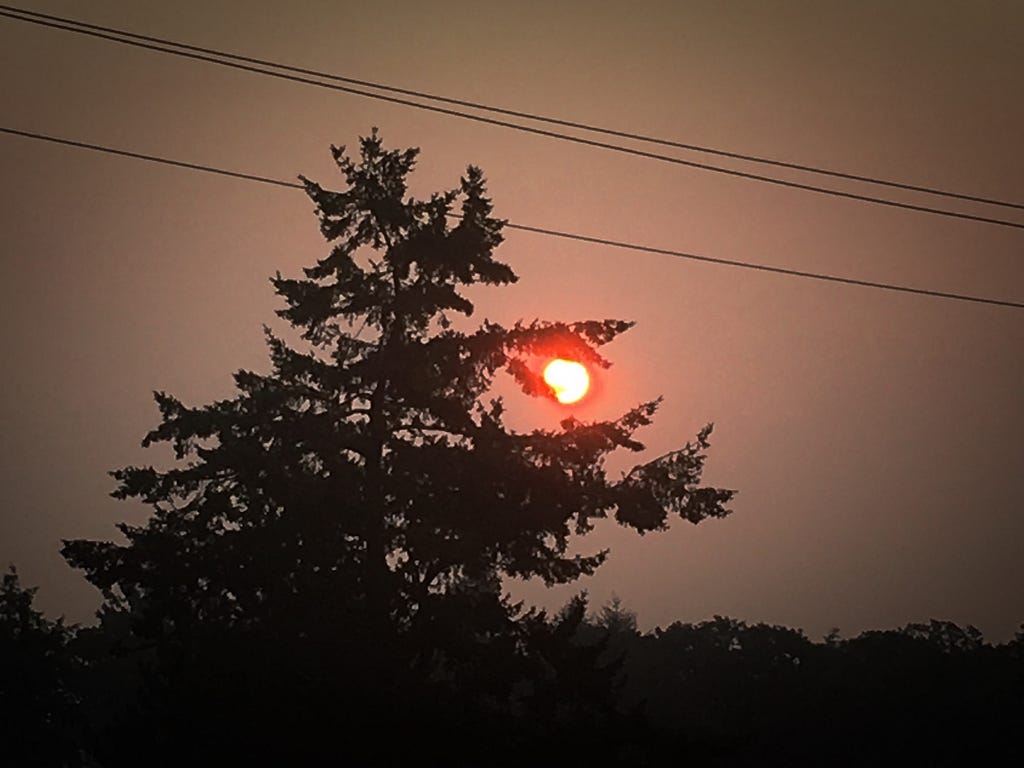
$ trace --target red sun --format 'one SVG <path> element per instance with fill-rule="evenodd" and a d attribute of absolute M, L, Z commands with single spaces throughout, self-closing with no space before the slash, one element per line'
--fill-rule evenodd
<path fill-rule="evenodd" d="M 559 403 L 568 404 L 578 402 L 588 391 L 590 384 L 590 377 L 585 367 L 578 362 L 562 359 L 555 359 L 548 363 L 544 369 L 543 374 L 544 381 L 554 390 L 554 394 Z"/>

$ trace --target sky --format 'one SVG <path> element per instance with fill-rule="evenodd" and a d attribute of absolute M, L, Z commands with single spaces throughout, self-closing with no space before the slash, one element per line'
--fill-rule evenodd
<path fill-rule="evenodd" d="M 665 397 L 640 461 L 679 446 L 707 422 L 715 423 L 705 480 L 738 491 L 731 516 L 644 536 L 607 524 L 579 544 L 582 552 L 610 546 L 612 556 L 594 577 L 549 592 L 537 584 L 511 584 L 514 594 L 554 608 L 583 588 L 597 607 L 616 594 L 646 628 L 722 615 L 799 627 L 815 638 L 837 626 L 845 635 L 935 618 L 975 625 L 994 641 L 1009 639 L 1024 619 L 1024 310 L 810 281 L 509 231 L 497 254 L 520 274 L 516 286 L 474 293 L 480 320 L 623 318 L 637 326 L 604 350 L 615 365 L 601 376 L 599 391 L 571 411 L 583 419 L 613 418 L 640 401 Z M 690 143 L 1024 203 L 1024 4 L 1012 2 L 515 2 L 75 2 L 24 2 L 25 8 L 383 83 Z M 268 276 L 295 273 L 326 253 L 309 200 L 299 192 L 0 135 L 0 355 L 0 563 L 14 562 L 48 613 L 88 622 L 99 595 L 58 556 L 61 538 L 113 538 L 115 522 L 145 520 L 146 508 L 111 499 L 109 469 L 167 459 L 138 443 L 159 418 L 150 393 L 159 388 L 195 405 L 231 395 L 234 369 L 268 370 L 261 325 L 281 326 Z M 0 124 L 282 179 L 304 174 L 328 187 L 342 183 L 328 151 L 330 144 L 353 146 L 376 125 L 388 145 L 423 149 L 411 189 L 419 195 L 454 186 L 470 162 L 484 168 L 498 215 L 514 222 L 716 257 L 1024 302 L 1024 231 L 809 193 L 572 144 L 157 54 L 0 18 Z M 551 427 L 567 412 L 507 390 L 511 417 L 522 428 Z M 1024 222 L 1022 212 L 956 202 L 955 209 Z M 733 161 L 728 166 L 806 182 L 807 176 Z M 831 181 L 849 192 L 890 195 L 888 190 Z M 901 201 L 942 206 L 936 199 L 901 193 Z M 715 163 L 708 155 L 678 152 L 679 157 Z"/>

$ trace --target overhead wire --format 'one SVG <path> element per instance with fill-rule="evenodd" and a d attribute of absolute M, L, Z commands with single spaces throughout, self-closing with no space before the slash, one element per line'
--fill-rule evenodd
<path fill-rule="evenodd" d="M 473 109 L 637 141 L 806 172 L 960 200 L 1024 210 L 1024 204 L 930 187 L 888 180 L 815 166 L 667 139 L 524 111 L 510 109 L 468 100 L 351 77 L 309 68 L 295 66 L 260 58 L 189 44 L 40 12 L 0 4 L 0 9 L 35 17 L 158 44 L 173 46 L 191 51 L 219 56 L 230 59 L 380 90 Z"/>
<path fill-rule="evenodd" d="M 1024 229 L 1024 223 L 991 217 L 937 208 L 822 187 L 734 169 L 721 167 L 638 149 L 506 121 L 356 88 L 334 82 L 326 82 L 301 75 L 261 68 L 230 59 L 233 55 L 214 49 L 207 49 L 212 56 L 187 50 L 183 44 L 171 41 L 159 45 L 126 37 L 119 29 L 109 33 L 86 28 L 79 22 L 60 23 L 30 16 L 10 6 L 0 6 L 0 16 L 50 28 L 63 30 L 157 52 L 214 64 L 234 69 L 364 97 L 526 133 L 630 155 L 795 189 L 901 209 L 1019 229 Z M 271 64 L 279 69 L 283 65 Z"/>
<path fill-rule="evenodd" d="M 304 188 L 302 184 L 273 178 L 240 172 L 184 161 L 95 144 L 49 135 L 0 126 L 0 132 L 21 137 L 35 139 L 72 147 L 85 149 L 199 171 L 284 187 L 300 189 Z"/>
<path fill-rule="evenodd" d="M 872 281 L 702 255 L 603 238 L 510 222 L 504 224 L 510 229 L 563 239 L 726 266 L 778 274 L 791 277 L 836 283 L 973 303 L 1024 309 L 1024 302 L 1018 302 Z M 0 126 L 0 133 L 135 159 L 281 187 L 305 189 L 303 184 L 260 175 L 239 172 L 208 165 L 183 161 L 35 132 Z"/>

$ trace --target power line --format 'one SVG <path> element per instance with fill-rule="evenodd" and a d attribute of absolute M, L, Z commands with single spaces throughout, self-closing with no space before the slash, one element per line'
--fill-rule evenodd
<path fill-rule="evenodd" d="M 321 71 L 169 40 L 76 20 L 0 4 L 1 9 L 39 18 L 130 38 L 218 56 L 233 60 L 375 89 L 478 110 L 627 139 L 795 170 L 960 200 L 1024 210 L 1024 204 L 866 176 L 814 166 L 659 138 L 648 135 L 618 130 L 470 101 Z"/>
<path fill-rule="evenodd" d="M 589 243 L 716 264 L 779 274 L 789 276 L 928 296 L 1018 308 L 1024 308 L 1024 303 L 931 290 L 805 271 L 706 256 L 607 239 L 523 225 L 507 224 L 509 228 Z"/>
<path fill-rule="evenodd" d="M 285 187 L 303 189 L 303 185 L 296 182 L 289 182 L 273 178 L 229 170 L 183 161 L 84 142 L 0 126 L 0 132 L 27 138 L 36 139 L 78 148 L 86 149 L 194 170 Z"/>
<path fill-rule="evenodd" d="M 809 279 L 975 303 L 1024 309 L 1024 303 L 938 291 L 798 270 L 707 256 L 544 228 L 506 222 L 505 226 L 511 229 L 569 240 L 673 257 L 684 259 Z M 195 163 L 187 162 L 49 135 L 0 126 L 1 133 L 136 159 L 281 187 L 304 189 L 302 184 Z"/>
<path fill-rule="evenodd" d="M 7 6 L 0 6 L 0 16 L 55 29 L 59 29 L 136 47 L 299 83 L 360 96 L 518 131 L 635 156 L 800 190 L 930 214 L 1020 229 L 1024 229 L 1024 224 L 1002 219 L 946 210 L 811 185 L 738 170 L 720 167 L 637 149 L 533 127 L 381 94 L 292 74 L 264 69 L 211 56 L 165 47 L 91 30 L 19 15 L 2 9 Z M 219 51 L 214 51 L 216 56 L 231 56 Z M 168 45 L 182 46 L 169 41 Z"/>

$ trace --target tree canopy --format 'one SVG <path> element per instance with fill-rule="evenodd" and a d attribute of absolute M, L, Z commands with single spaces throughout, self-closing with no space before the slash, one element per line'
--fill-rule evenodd
<path fill-rule="evenodd" d="M 115 471 L 117 498 L 141 500 L 153 510 L 144 526 L 120 525 L 122 542 L 67 541 L 63 554 L 103 592 L 106 621 L 121 628 L 125 648 L 159 648 L 161 662 L 203 691 L 248 652 L 281 670 L 282 679 L 316 681 L 313 687 L 364 680 L 360 690 L 405 692 L 422 685 L 504 715 L 522 710 L 544 673 L 557 676 L 550 638 L 583 616 L 572 609 L 559 621 L 511 602 L 501 587 L 505 577 L 538 577 L 551 585 L 592 573 L 608 554 L 570 555 L 569 540 L 608 516 L 641 533 L 665 529 L 673 515 L 694 523 L 725 515 L 732 491 L 700 485 L 711 425 L 685 445 L 613 479 L 604 464 L 614 450 L 642 451 L 634 432 L 652 422 L 659 400 L 642 403 L 615 420 L 586 423 L 568 417 L 556 428 L 518 432 L 505 424 L 503 400 L 489 395 L 495 377 L 504 371 L 531 397 L 553 397 L 533 363 L 539 357 L 567 357 L 595 367 L 610 365 L 599 349 L 632 326 L 624 321 L 483 323 L 470 332 L 455 329 L 453 319 L 475 311 L 464 290 L 477 284 L 503 286 L 517 280 L 512 268 L 495 258 L 504 222 L 494 216 L 481 170 L 470 166 L 456 188 L 418 200 L 407 193 L 418 150 L 386 150 L 376 131 L 360 141 L 358 159 L 332 147 L 345 187 L 335 192 L 303 177 L 330 251 L 299 277 L 274 276 L 271 283 L 286 305 L 277 312 L 296 332 L 294 344 L 266 327 L 270 372 L 238 371 L 236 396 L 199 407 L 188 406 L 168 393 L 155 393 L 162 420 L 143 444 L 169 443 L 178 461 L 170 470 L 138 465 Z"/>

